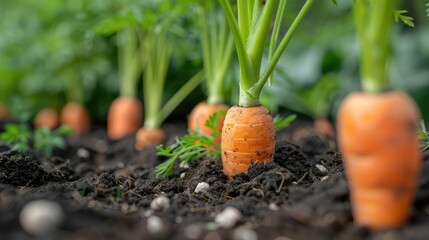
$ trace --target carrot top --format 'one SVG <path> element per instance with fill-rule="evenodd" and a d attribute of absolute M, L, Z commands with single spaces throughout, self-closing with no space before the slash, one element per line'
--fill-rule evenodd
<path fill-rule="evenodd" d="M 259 98 L 261 90 L 271 75 L 275 66 L 299 25 L 308 11 L 316 0 L 307 0 L 278 45 L 281 23 L 283 19 L 283 15 L 286 10 L 286 0 L 278 0 L 280 1 L 270 0 L 265 1 L 257 0 L 237 0 L 238 22 L 235 16 L 230 2 L 227 0 L 219 0 L 226 17 L 229 26 L 232 32 L 238 56 L 240 69 L 240 83 L 239 106 L 246 107 L 259 105 Z M 269 35 L 270 27 L 274 17 L 274 28 L 271 36 L 269 58 L 268 64 L 261 74 L 261 70 L 262 60 L 267 38 L 265 36 Z"/>

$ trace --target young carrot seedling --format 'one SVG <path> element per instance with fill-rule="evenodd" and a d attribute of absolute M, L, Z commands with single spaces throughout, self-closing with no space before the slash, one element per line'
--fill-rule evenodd
<path fill-rule="evenodd" d="M 409 215 L 417 180 L 421 159 L 421 154 L 418 140 L 416 136 L 418 120 L 420 116 L 418 109 L 412 99 L 402 92 L 396 91 L 389 91 L 389 84 L 387 74 L 387 69 L 390 52 L 390 33 L 394 18 L 393 14 L 396 1 L 392 0 L 355 0 L 354 13 L 356 29 L 361 49 L 360 77 L 363 91 L 350 94 L 343 102 L 338 114 L 338 143 L 344 158 L 346 172 L 349 184 L 354 220 L 357 224 L 367 226 L 371 229 L 382 229 L 402 226 L 406 223 Z"/>
<path fill-rule="evenodd" d="M 229 178 L 241 172 L 246 172 L 251 163 L 267 163 L 272 161 L 275 143 L 275 136 L 273 120 L 268 109 L 260 105 L 259 99 L 261 91 L 271 75 L 277 63 L 295 32 L 315 0 L 306 0 L 303 6 L 284 36 L 280 39 L 280 32 L 283 16 L 286 11 L 286 0 L 277 1 L 273 0 L 262 1 L 258 0 L 237 0 L 238 21 L 229 0 L 218 0 L 223 10 L 234 39 L 236 50 L 238 56 L 240 72 L 239 93 L 239 99 L 238 106 L 231 107 L 226 115 L 222 132 L 221 149 L 224 172 Z M 263 56 L 268 36 L 272 25 L 274 26 L 269 44 L 269 59 L 265 69 L 261 69 Z"/>

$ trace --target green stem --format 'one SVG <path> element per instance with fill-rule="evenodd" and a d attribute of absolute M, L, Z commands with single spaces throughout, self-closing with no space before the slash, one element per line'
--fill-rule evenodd
<path fill-rule="evenodd" d="M 287 0 L 280 0 L 279 7 L 279 11 L 277 11 L 276 18 L 274 24 L 273 32 L 271 38 L 270 46 L 269 51 L 269 60 L 267 61 L 271 61 L 277 47 L 278 39 L 278 38 L 280 34 L 281 24 L 283 17 L 283 15 L 286 10 Z M 269 83 L 271 86 L 273 79 L 274 74 L 271 74 L 269 79 Z"/>
<path fill-rule="evenodd" d="M 136 34 L 133 28 L 127 28 L 119 32 L 118 38 L 119 37 L 118 55 L 120 84 L 120 95 L 133 98 L 136 97 L 136 86 L 140 71 L 141 64 L 139 63 L 138 54 Z"/>
<path fill-rule="evenodd" d="M 280 43 L 271 60 L 268 64 L 264 72 L 255 85 L 250 89 L 249 88 L 248 94 L 259 98 L 260 93 L 262 89 L 269 77 L 272 73 L 276 65 L 282 54 L 288 45 L 294 34 L 296 30 L 313 4 L 314 4 L 315 0 L 307 0 L 306 2 L 296 17 L 285 35 Z"/>
<path fill-rule="evenodd" d="M 67 102 L 74 102 L 82 104 L 84 103 L 84 99 L 83 88 L 81 80 L 78 74 L 74 68 L 70 66 L 66 68 L 64 73 L 66 78 L 66 88 L 67 86 L 66 94 Z"/>
<path fill-rule="evenodd" d="M 393 23 L 392 14 L 395 4 L 395 0 L 373 0 L 371 6 L 361 6 L 365 3 L 358 2 L 357 4 L 358 24 L 358 32 L 362 50 L 361 51 L 361 75 L 362 87 L 365 92 L 374 93 L 382 92 L 388 88 L 387 65 L 389 57 L 390 39 L 390 30 Z M 363 27 L 363 23 L 367 23 L 367 26 Z M 369 22 L 365 21 L 369 18 Z"/>
<path fill-rule="evenodd" d="M 194 75 L 191 79 L 176 92 L 163 107 L 160 111 L 158 120 L 160 125 L 172 112 L 195 88 L 200 84 L 204 76 L 204 75 L 203 71 L 199 71 L 198 73 Z"/>

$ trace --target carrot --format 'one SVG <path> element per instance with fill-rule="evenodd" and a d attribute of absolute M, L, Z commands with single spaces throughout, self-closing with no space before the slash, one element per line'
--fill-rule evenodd
<path fill-rule="evenodd" d="M 202 102 L 195 106 L 190 115 L 188 121 L 188 129 L 195 130 L 199 129 L 201 133 L 208 135 L 212 134 L 213 130 L 205 125 L 210 116 L 219 111 L 227 112 L 229 108 L 226 104 L 209 104 L 205 102 Z M 219 132 L 223 132 L 222 131 L 223 122 L 225 118 L 223 117 L 219 119 L 218 130 Z M 222 138 L 218 137 L 214 140 L 215 143 L 220 144 Z"/>
<path fill-rule="evenodd" d="M 267 163 L 271 161 L 274 152 L 275 142 L 275 134 L 273 120 L 268 110 L 264 106 L 250 107 L 245 107 L 233 106 L 228 111 L 223 125 L 221 146 L 222 152 L 222 160 L 225 174 L 230 178 L 235 175 L 242 172 L 246 172 L 251 163 Z"/>
<path fill-rule="evenodd" d="M 137 98 L 126 97 L 122 96 L 115 99 L 111 105 L 108 114 L 107 124 L 107 128 L 108 136 L 112 139 L 119 139 L 129 134 L 136 132 L 140 127 L 143 123 L 143 107 L 141 103 Z"/>
<path fill-rule="evenodd" d="M 36 128 L 45 127 L 52 129 L 53 129 L 57 128 L 60 124 L 60 120 L 58 114 L 58 113 L 55 109 L 51 108 L 45 108 L 40 111 L 35 117 L 33 121 L 33 123 Z"/>
<path fill-rule="evenodd" d="M 348 96 L 339 111 L 338 124 L 338 137 L 341 150 L 343 154 L 351 192 L 351 198 L 353 206 L 353 213 L 356 223 L 376 229 L 387 227 L 398 227 L 404 224 L 408 217 L 416 184 L 416 177 L 419 170 L 421 155 L 419 149 L 419 143 L 416 136 L 419 113 L 413 101 L 406 95 L 400 92 L 389 92 L 375 95 L 362 93 L 355 93 Z"/>
<path fill-rule="evenodd" d="M 4 104 L 0 102 L 0 121 L 6 120 L 10 118 L 10 116 L 7 108 L 5 104 L 4 106 Z"/>
<path fill-rule="evenodd" d="M 165 135 L 164 131 L 160 128 L 148 128 L 142 127 L 137 131 L 136 136 L 135 148 L 140 151 L 144 149 L 145 147 L 158 145 L 162 143 L 165 139 Z"/>
<path fill-rule="evenodd" d="M 73 102 L 66 104 L 63 108 L 61 112 L 61 123 L 66 126 L 70 127 L 73 131 L 73 136 L 77 136 L 82 135 L 89 133 L 90 129 L 90 115 L 86 108 L 82 105 L 78 103 L 74 102 Z"/>
<path fill-rule="evenodd" d="M 240 74 L 238 106 L 231 107 L 227 112 L 222 130 L 221 149 L 224 173 L 230 178 L 238 173 L 247 172 L 249 165 L 254 162 L 259 163 L 265 163 L 270 162 L 274 153 L 275 139 L 274 125 L 273 120 L 268 110 L 260 104 L 260 94 L 269 79 L 273 80 L 273 71 L 280 58 L 303 19 L 316 0 L 306 0 L 303 6 L 283 37 L 279 39 L 287 1 L 237 0 L 237 6 L 238 16 L 236 16 L 229 0 L 218 0 L 221 6 L 232 34 L 239 62 Z M 261 69 L 267 38 L 271 34 L 271 40 L 269 44 L 269 54 L 265 69 Z"/>
<path fill-rule="evenodd" d="M 331 122 L 325 117 L 316 117 L 314 120 L 313 125 L 316 130 L 322 133 L 326 136 L 331 138 L 335 136 L 335 131 L 333 126 Z"/>
<path fill-rule="evenodd" d="M 354 10 L 356 27 L 361 47 L 360 66 L 361 82 L 364 92 L 351 93 L 345 100 L 340 108 L 338 115 L 338 143 L 342 153 L 349 184 L 354 219 L 357 224 L 364 225 L 374 230 L 385 228 L 399 227 L 407 222 L 412 202 L 421 160 L 420 145 L 417 138 L 417 128 L 419 113 L 415 104 L 406 94 L 398 91 L 389 91 L 387 74 L 390 44 L 389 33 L 393 22 L 392 13 L 395 7 L 395 1 L 389 0 L 356 0 Z"/>

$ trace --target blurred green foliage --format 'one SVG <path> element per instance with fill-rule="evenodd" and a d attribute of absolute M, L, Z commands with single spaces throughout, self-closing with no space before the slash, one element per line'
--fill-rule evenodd
<path fill-rule="evenodd" d="M 163 10 L 161 4 L 169 5 L 163 0 L 147 0 L 143 1 L 131 0 L 0 0 L 0 101 L 7 104 L 15 116 L 21 115 L 20 119 L 28 119 L 42 108 L 47 106 L 59 108 L 68 100 L 80 100 L 86 104 L 96 119 L 103 119 L 111 100 L 119 94 L 117 54 L 117 39 L 114 32 L 132 21 L 147 21 L 149 26 L 155 12 L 147 5 L 160 3 L 166 18 L 174 13 L 186 15 L 182 20 L 186 28 L 176 33 L 187 39 L 181 44 L 171 38 L 174 48 L 181 49 L 174 54 L 174 60 L 169 69 L 167 83 L 165 87 L 165 97 L 169 98 L 197 69 L 201 68 L 201 53 L 195 19 L 192 12 L 184 6 L 198 0 L 175 0 L 178 8 Z M 261 101 L 273 111 L 282 110 L 286 108 L 312 116 L 325 115 L 333 117 L 342 98 L 348 93 L 359 89 L 358 45 L 356 40 L 351 11 L 353 0 L 338 0 L 336 6 L 330 1 L 318 1 L 311 10 L 280 61 L 275 73 L 273 85 L 264 89 Z M 395 26 L 389 75 L 392 88 L 406 90 L 417 101 L 424 116 L 429 119 L 429 40 L 429 34 L 426 1 L 416 0 L 408 1 L 402 0 L 399 9 L 405 9 L 414 20 L 415 27 L 411 28 L 400 21 Z M 192 94 L 176 111 L 176 115 L 185 116 L 195 103 L 202 101 L 205 97 L 200 91 Z M 290 0 L 285 20 L 289 25 L 300 4 L 299 0 Z M 231 72 L 234 80 L 238 80 L 238 73 L 234 68 Z M 142 86 L 138 86 L 140 98 Z M 238 94 L 236 88 L 232 94 Z"/>

